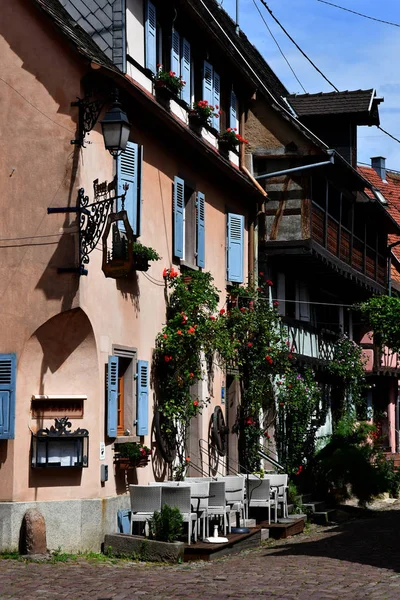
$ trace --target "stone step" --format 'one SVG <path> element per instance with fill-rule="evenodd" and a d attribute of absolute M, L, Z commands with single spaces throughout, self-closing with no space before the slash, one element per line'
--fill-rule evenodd
<path fill-rule="evenodd" d="M 325 525 L 335 520 L 336 514 L 336 510 L 334 509 L 330 509 L 328 510 L 313 512 L 310 516 L 310 520 L 314 523 L 322 525 Z"/>
<path fill-rule="evenodd" d="M 302 506 L 303 511 L 312 513 L 319 512 L 323 512 L 325 509 L 325 503 L 320 501 L 311 501 L 313 502 L 303 503 Z"/>
<path fill-rule="evenodd" d="M 298 504 L 304 504 L 309 503 L 313 501 L 312 494 L 303 494 L 297 497 Z"/>
<path fill-rule="evenodd" d="M 308 518 L 307 514 L 303 513 L 290 514 L 289 512 L 288 518 L 294 521 L 298 519 L 304 519 L 304 520 L 306 523 Z"/>

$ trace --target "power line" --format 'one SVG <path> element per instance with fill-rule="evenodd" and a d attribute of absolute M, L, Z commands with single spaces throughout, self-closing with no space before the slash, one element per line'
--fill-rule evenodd
<path fill-rule="evenodd" d="M 335 91 L 339 92 L 339 90 L 323 73 L 307 55 L 300 47 L 296 42 L 279 21 L 274 15 L 272 11 L 268 6 L 264 0 L 259 0 L 263 5 L 267 9 L 271 16 L 284 32 L 300 52 L 314 68 Z"/>
<path fill-rule="evenodd" d="M 274 36 L 271 30 L 263 16 L 257 4 L 256 5 L 256 0 L 253 0 L 253 3 L 270 34 L 272 38 L 277 46 L 282 56 L 288 65 L 292 73 L 304 92 L 305 93 L 307 93 L 304 87 L 295 72 L 284 53 L 283 52 L 278 42 Z"/>
<path fill-rule="evenodd" d="M 367 19 L 397 27 L 400 27 L 400 24 L 380 19 L 366 15 L 339 5 L 334 4 L 325 0 L 317 0 L 317 2 L 320 2 L 345 11 Z"/>
<path fill-rule="evenodd" d="M 400 143 L 400 140 L 382 128 L 383 127 L 378 126 L 378 129 L 391 138 L 395 141 L 399 143 Z"/>

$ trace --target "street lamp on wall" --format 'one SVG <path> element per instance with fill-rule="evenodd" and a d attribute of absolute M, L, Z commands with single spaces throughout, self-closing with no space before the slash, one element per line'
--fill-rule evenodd
<path fill-rule="evenodd" d="M 127 115 L 122 109 L 119 100 L 118 90 L 114 89 L 111 95 L 113 101 L 111 107 L 106 113 L 101 123 L 105 146 L 108 151 L 115 157 L 125 150 L 130 133 L 130 124 Z M 94 127 L 102 110 L 110 98 L 109 94 L 105 100 L 91 100 L 90 95 L 71 103 L 71 106 L 78 107 L 79 111 L 78 133 L 78 137 L 70 142 L 85 148 L 85 137 Z"/>
<path fill-rule="evenodd" d="M 119 154 L 125 150 L 129 138 L 130 130 L 130 124 L 126 114 L 121 108 L 118 96 L 118 90 L 113 91 L 113 103 L 111 108 L 106 113 L 101 123 L 105 146 L 105 147 L 115 159 Z"/>

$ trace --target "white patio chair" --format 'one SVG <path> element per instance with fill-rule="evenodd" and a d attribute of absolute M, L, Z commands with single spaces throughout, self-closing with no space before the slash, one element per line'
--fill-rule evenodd
<path fill-rule="evenodd" d="M 226 503 L 230 506 L 230 510 L 238 514 L 245 520 L 245 477 L 238 475 L 240 476 L 230 476 L 218 477 L 216 481 L 223 481 L 225 484 L 225 491 Z"/>
<path fill-rule="evenodd" d="M 276 495 L 270 488 L 270 481 L 267 479 L 248 479 L 247 502 L 248 508 L 257 507 L 268 508 L 268 523 L 271 524 L 271 503 L 274 507 L 275 517 L 275 522 L 277 522 L 277 506 Z"/>
<path fill-rule="evenodd" d="M 269 474 L 264 477 L 269 480 L 271 489 L 276 491 L 276 500 L 279 507 L 279 504 L 282 508 L 282 515 L 284 519 L 288 517 L 288 474 Z"/>
<path fill-rule="evenodd" d="M 230 506 L 226 501 L 226 486 L 225 481 L 210 481 L 210 495 L 207 512 L 207 537 L 209 533 L 209 518 L 212 516 L 222 516 L 223 518 L 224 536 L 226 536 L 227 523 L 228 521 L 228 531 L 231 532 Z"/>
<path fill-rule="evenodd" d="M 201 519 L 203 522 L 203 536 L 207 535 L 206 534 L 206 520 L 208 507 L 209 503 L 210 489 L 210 481 L 201 481 L 194 481 L 190 482 L 192 510 L 197 513 L 198 521 L 198 529 L 201 522 Z"/>
<path fill-rule="evenodd" d="M 159 511 L 161 508 L 161 487 L 154 487 L 135 485 L 129 485 L 131 508 L 131 533 L 132 531 L 134 522 L 145 522 L 145 535 L 148 536 L 148 521 L 156 510 Z"/>
<path fill-rule="evenodd" d="M 194 524 L 194 535 L 195 543 L 197 540 L 197 516 L 196 512 L 193 512 L 191 508 L 191 490 L 189 485 L 171 486 L 165 485 L 167 486 L 161 486 L 148 489 L 159 489 L 161 492 L 161 505 L 167 504 L 172 507 L 178 507 L 183 516 L 183 521 L 188 524 L 188 543 L 190 546 L 192 529 L 192 524 Z"/>

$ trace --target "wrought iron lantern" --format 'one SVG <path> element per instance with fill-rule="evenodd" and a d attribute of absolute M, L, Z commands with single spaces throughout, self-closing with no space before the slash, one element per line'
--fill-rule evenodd
<path fill-rule="evenodd" d="M 31 449 L 31 464 L 32 468 L 88 468 L 89 432 L 85 429 L 79 428 L 72 432 L 66 430 L 71 428 L 71 424 L 66 416 L 55 420 L 55 425 L 49 428 L 41 429 L 35 434 L 32 434 Z"/>
<path fill-rule="evenodd" d="M 110 213 L 108 216 L 102 240 L 103 248 L 103 252 L 102 269 L 106 277 L 114 278 L 114 279 L 126 277 L 133 269 L 134 260 L 133 257 L 133 250 L 134 236 L 125 210 L 122 210 L 117 213 Z"/>
<path fill-rule="evenodd" d="M 118 90 L 116 89 L 113 94 L 113 103 L 111 108 L 106 113 L 101 123 L 105 146 L 106 149 L 115 157 L 125 150 L 129 138 L 130 130 L 130 124 L 127 115 L 121 108 L 118 96 Z"/>

